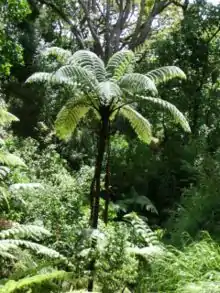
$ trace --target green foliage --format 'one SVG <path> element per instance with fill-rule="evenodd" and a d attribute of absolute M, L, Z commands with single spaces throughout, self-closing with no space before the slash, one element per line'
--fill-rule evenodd
<path fill-rule="evenodd" d="M 1 257 L 5 257 L 14 258 L 14 252 L 18 251 L 18 247 L 24 247 L 31 250 L 37 252 L 35 253 L 40 254 L 53 258 L 62 258 L 60 254 L 55 251 L 44 246 L 30 241 L 24 240 L 20 240 L 23 238 L 32 238 L 36 240 L 40 240 L 45 236 L 51 235 L 48 231 L 43 228 L 37 226 L 31 225 L 19 225 L 6 230 L 4 230 L 0 232 L 0 237 Z"/>
<path fill-rule="evenodd" d="M 219 274 L 218 270 L 219 262 L 219 246 L 207 234 L 203 234 L 199 240 L 190 244 L 185 244 L 183 251 L 180 251 L 172 247 L 168 247 L 166 253 L 157 258 L 152 262 L 148 271 L 140 282 L 136 292 L 179 292 L 205 292 L 218 292 L 215 290 L 219 289 Z"/>
<path fill-rule="evenodd" d="M 30 9 L 27 0 L 4 0 L 0 2 L 0 51 L 0 75 L 1 77 L 5 75 L 9 76 L 11 69 L 13 65 L 21 64 L 23 61 L 23 49 L 19 41 L 18 34 L 16 30 L 16 26 L 30 13 Z"/>
<path fill-rule="evenodd" d="M 6 283 L 3 287 L 0 287 L 0 292 L 3 293 L 10 293 L 20 291 L 23 289 L 30 288 L 34 286 L 42 285 L 42 284 L 51 280 L 61 280 L 69 278 L 71 275 L 72 274 L 62 271 L 53 271 L 55 272 L 45 274 L 37 275 L 30 277 L 22 279 L 18 281 L 11 280 Z"/>
<path fill-rule="evenodd" d="M 55 124 L 57 133 L 60 138 L 69 138 L 79 122 L 90 109 L 97 113 L 102 119 L 104 108 L 107 112 L 104 115 L 108 115 L 107 120 L 115 112 L 126 113 L 125 117 L 131 120 L 135 120 L 130 123 L 141 139 L 148 144 L 151 140 L 149 129 L 149 123 L 139 114 L 134 116 L 135 110 L 131 107 L 132 112 L 127 110 L 131 108 L 126 104 L 134 103 L 134 95 L 144 94 L 148 92 L 156 94 L 157 90 L 153 80 L 149 77 L 145 75 L 137 73 L 127 73 L 127 67 L 131 71 L 131 64 L 134 54 L 130 51 L 123 51 L 115 54 L 110 59 L 105 70 L 103 62 L 94 53 L 84 50 L 80 50 L 73 54 L 67 61 L 67 65 L 62 66 L 56 71 L 52 73 L 34 73 L 27 81 L 28 83 L 37 82 L 42 82 L 46 81 L 50 84 L 54 83 L 71 85 L 77 84 L 77 94 L 74 99 L 66 104 L 59 113 Z M 157 99 L 144 98 L 152 102 L 160 105 L 163 110 L 164 107 L 169 109 L 171 114 L 174 114 L 175 120 L 183 126 L 188 132 L 190 128 L 185 118 L 175 107 Z M 176 68 L 172 70 L 169 67 L 160 69 L 160 76 L 157 73 L 157 82 L 160 77 L 163 82 L 167 71 L 168 79 L 178 76 L 181 78 L 185 77 L 182 71 Z M 106 80 L 107 76 L 107 71 L 111 75 L 108 77 L 110 81 Z M 56 52 L 60 51 L 55 48 Z"/>

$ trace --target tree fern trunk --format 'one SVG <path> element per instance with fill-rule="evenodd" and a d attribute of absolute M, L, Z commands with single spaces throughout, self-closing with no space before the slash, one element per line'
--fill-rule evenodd
<path fill-rule="evenodd" d="M 105 115 L 105 112 L 102 116 L 101 126 L 100 130 L 98 148 L 97 156 L 96 160 L 95 173 L 94 177 L 95 179 L 95 188 L 92 200 L 93 206 L 91 212 L 91 223 L 90 225 L 92 229 L 97 229 L 98 225 L 99 214 L 100 196 L 101 175 L 102 167 L 103 160 L 105 152 L 107 137 L 108 137 L 108 133 L 109 115 Z M 93 258 L 89 266 L 89 269 L 92 275 L 92 277 L 89 281 L 88 286 L 88 291 L 91 292 L 93 291 L 94 274 L 95 266 L 95 259 Z M 96 241 L 93 241 L 92 245 L 92 249 L 95 249 L 96 245 Z"/>

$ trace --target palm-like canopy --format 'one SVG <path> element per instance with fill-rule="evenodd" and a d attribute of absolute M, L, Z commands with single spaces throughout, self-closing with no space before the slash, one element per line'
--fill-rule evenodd
<path fill-rule="evenodd" d="M 151 71 L 146 74 L 134 73 L 135 57 L 133 51 L 122 51 L 115 54 L 110 58 L 106 67 L 101 59 L 95 54 L 89 51 L 83 50 L 78 51 L 72 55 L 69 51 L 54 47 L 46 50 L 43 54 L 55 54 L 62 58 L 64 65 L 56 71 L 52 73 L 39 72 L 32 75 L 26 82 L 48 82 L 52 84 L 65 84 L 73 86 L 73 95 L 60 111 L 57 117 L 55 125 L 56 131 L 58 136 L 63 139 L 68 139 L 72 134 L 81 119 L 90 111 L 94 112 L 101 120 L 103 115 L 107 115 L 109 120 L 113 119 L 117 113 L 128 119 L 131 125 L 139 138 L 146 143 L 150 143 L 152 139 L 151 123 L 139 113 L 135 109 L 132 104 L 141 100 L 147 101 L 145 103 L 159 105 L 163 110 L 167 110 L 172 115 L 176 122 L 180 124 L 184 130 L 189 132 L 190 128 L 186 119 L 180 111 L 172 104 L 157 97 L 157 91 L 156 84 L 178 77 L 185 78 L 185 75 L 182 70 L 174 66 L 167 66 Z"/>

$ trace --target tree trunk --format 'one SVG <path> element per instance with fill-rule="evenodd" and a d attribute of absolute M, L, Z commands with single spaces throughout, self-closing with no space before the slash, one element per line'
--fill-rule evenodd
<path fill-rule="evenodd" d="M 91 221 L 90 225 L 92 229 L 97 229 L 98 225 L 100 196 L 101 173 L 102 169 L 102 165 L 105 152 L 107 138 L 108 136 L 108 132 L 109 116 L 103 114 L 102 117 L 101 126 L 100 130 L 98 146 L 98 150 L 95 169 L 94 180 L 93 187 L 92 202 L 93 205 L 91 211 Z M 88 287 L 88 291 L 91 292 L 93 291 L 94 275 L 95 263 L 95 259 L 93 258 L 89 266 L 89 269 L 92 275 L 91 279 L 89 280 Z M 96 241 L 93 241 L 92 246 L 92 250 L 95 249 L 96 245 Z"/>

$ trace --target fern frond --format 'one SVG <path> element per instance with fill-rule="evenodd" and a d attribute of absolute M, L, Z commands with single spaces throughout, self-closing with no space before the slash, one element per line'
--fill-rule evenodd
<path fill-rule="evenodd" d="M 123 50 L 125 51 L 120 51 L 116 53 L 109 59 L 106 69 L 108 76 L 109 77 L 115 80 L 119 80 L 123 75 L 130 72 L 131 70 L 132 64 L 134 61 L 134 54 L 132 51 L 128 50 Z"/>
<path fill-rule="evenodd" d="M 159 245 L 161 244 L 155 232 L 153 232 L 147 224 L 134 212 L 133 212 L 124 216 L 125 219 L 129 220 L 129 221 L 134 228 L 135 232 L 141 236 L 145 243 L 149 246 Z"/>
<path fill-rule="evenodd" d="M 52 55 L 58 58 L 58 60 L 62 60 L 63 62 L 67 62 L 68 60 L 72 55 L 72 54 L 69 50 L 63 49 L 59 47 L 54 47 L 56 46 L 48 48 L 47 48 L 41 52 L 41 56 L 42 55 L 46 57 Z"/>
<path fill-rule="evenodd" d="M 86 50 L 80 50 L 71 55 L 73 56 L 69 58 L 68 63 L 79 66 L 85 69 L 93 74 L 100 83 L 106 79 L 106 72 L 105 68 L 104 63 L 96 54 L 90 51 Z"/>
<path fill-rule="evenodd" d="M 55 126 L 56 132 L 59 138 L 64 139 L 66 140 L 70 138 L 76 127 L 80 121 L 87 113 L 90 109 L 90 105 L 88 105 L 88 101 L 86 98 L 82 97 L 77 99 L 73 99 L 67 102 L 65 106 L 61 109 L 57 116 L 57 118 L 55 122 Z"/>
<path fill-rule="evenodd" d="M 38 72 L 33 74 L 26 80 L 26 83 L 46 83 L 54 85 L 59 84 L 69 85 L 73 86 L 75 85 L 74 81 L 69 78 L 66 77 L 59 74 L 53 73 L 42 72 Z"/>
<path fill-rule="evenodd" d="M 36 82 L 42 83 L 47 82 L 51 82 L 52 78 L 52 73 L 42 72 L 37 72 L 33 74 L 26 80 L 26 83 L 38 83 Z"/>
<path fill-rule="evenodd" d="M 127 105 L 121 108 L 119 113 L 125 117 L 127 119 L 128 119 L 132 127 L 136 133 L 139 139 L 144 142 L 148 144 L 151 142 L 152 138 L 151 125 L 148 120 L 141 115 L 141 114 L 136 111 L 131 107 Z"/>
<path fill-rule="evenodd" d="M 21 189 L 25 190 L 30 189 L 42 189 L 44 188 L 42 184 L 40 183 L 15 183 L 17 184 L 13 184 L 9 186 L 9 191 L 13 192 L 14 191 Z"/>
<path fill-rule="evenodd" d="M 63 271 L 54 271 L 49 273 L 36 275 L 34 276 L 25 278 L 18 281 L 11 280 L 7 282 L 4 286 L 0 288 L 0 293 L 12 293 L 18 290 L 23 290 L 21 289 L 29 288 L 35 285 L 39 285 L 52 280 L 66 280 L 71 278 L 72 277 L 72 273 L 70 273 Z"/>
<path fill-rule="evenodd" d="M 8 153 L 4 151 L 0 151 L 0 163 L 8 166 L 21 166 L 25 167 L 26 166 L 22 159 L 21 159 L 17 156 L 13 154 Z"/>
<path fill-rule="evenodd" d="M 119 86 L 123 89 L 133 94 L 142 94 L 147 92 L 148 91 L 149 91 L 154 94 L 157 94 L 158 92 L 156 87 L 153 81 L 148 77 L 142 74 L 136 73 L 133 73 L 129 74 L 125 74 L 119 81 Z"/>
<path fill-rule="evenodd" d="M 56 251 L 40 244 L 35 243 L 30 241 L 25 240 L 9 239 L 3 239 L 5 240 L 0 240 L 0 255 L 1 257 L 1 252 L 7 252 L 12 250 L 16 250 L 20 247 L 25 247 L 23 248 L 29 249 L 33 251 L 38 254 L 46 256 L 52 258 L 57 258 L 62 259 L 64 260 L 65 258 Z"/>
<path fill-rule="evenodd" d="M 8 167 L 4 166 L 0 166 L 0 181 L 4 179 L 10 172 L 10 169 Z"/>
<path fill-rule="evenodd" d="M 1 231 L 0 234 L 0 239 L 13 238 L 17 238 L 15 237 L 22 238 L 31 238 L 39 240 L 40 239 L 51 236 L 51 233 L 43 227 L 38 226 L 34 225 L 17 225 L 9 229 Z"/>
<path fill-rule="evenodd" d="M 142 247 L 144 248 L 134 247 L 128 247 L 127 250 L 130 253 L 141 256 L 145 258 L 149 261 L 150 259 L 154 259 L 156 257 L 161 257 L 165 252 L 164 248 L 162 246 L 156 245 L 151 245 L 153 246 Z"/>
<path fill-rule="evenodd" d="M 156 84 L 163 83 L 161 82 L 166 82 L 172 79 L 177 78 L 186 79 L 186 75 L 185 74 L 179 67 L 173 66 L 163 66 L 165 67 L 158 68 L 147 73 L 146 76 L 150 78 Z"/>
<path fill-rule="evenodd" d="M 105 105 L 109 105 L 112 101 L 113 99 L 118 97 L 119 99 L 122 95 L 122 92 L 120 88 L 116 83 L 109 81 L 103 81 L 105 82 L 100 82 L 98 86 L 98 91 L 101 98 L 101 100 L 104 104 Z"/>
<path fill-rule="evenodd" d="M 98 82 L 95 76 L 89 71 L 84 68 L 79 66 L 80 65 L 65 65 L 58 69 L 55 74 L 55 79 L 58 80 L 68 80 L 70 83 L 75 84 L 77 83 L 84 91 L 93 90 L 94 90 L 96 86 L 97 88 Z"/>
<path fill-rule="evenodd" d="M 170 112 L 176 123 L 180 124 L 185 131 L 187 132 L 191 132 L 190 126 L 189 126 L 188 122 L 183 114 L 172 104 L 159 98 L 147 97 L 141 97 L 142 99 L 151 103 L 157 105 L 163 110 Z"/>
<path fill-rule="evenodd" d="M 11 209 L 10 208 L 9 200 L 7 199 L 9 199 L 9 195 L 8 191 L 4 186 L 0 186 L 0 203 L 3 198 L 3 201 L 6 205 L 7 206 L 7 210 Z"/>
<path fill-rule="evenodd" d="M 6 110 L 2 108 L 0 108 L 0 124 L 1 126 L 7 124 L 8 124 L 14 121 L 19 121 L 19 119 L 17 117 L 10 113 Z"/>

